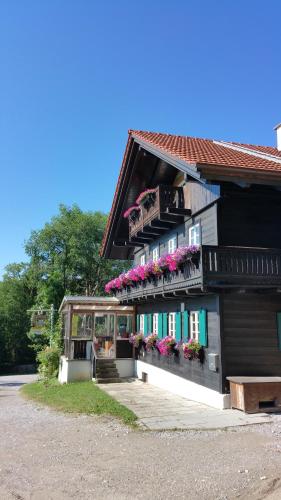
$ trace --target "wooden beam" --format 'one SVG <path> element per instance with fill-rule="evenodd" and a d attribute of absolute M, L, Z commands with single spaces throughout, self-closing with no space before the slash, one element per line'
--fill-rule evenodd
<path fill-rule="evenodd" d="M 157 236 L 159 236 L 165 232 L 165 229 L 157 228 L 156 227 L 154 228 L 150 226 L 147 225 L 143 227 L 143 231 L 142 232 L 146 234 L 153 234 Z"/>
<path fill-rule="evenodd" d="M 150 226 L 153 228 L 160 228 L 166 231 L 170 230 L 172 228 L 172 224 L 167 221 L 167 222 L 156 220 L 150 222 Z"/>
<path fill-rule="evenodd" d="M 170 214 L 171 213 L 165 213 L 161 212 L 158 217 L 158 219 L 164 222 L 169 222 L 173 224 L 177 224 L 177 225 L 181 223 L 182 221 L 182 216 Z"/>
<path fill-rule="evenodd" d="M 123 247 L 135 248 L 133 247 L 138 246 L 142 247 L 143 245 L 144 244 L 133 243 L 129 241 L 119 242 L 115 242 L 114 240 L 113 245 L 114 246 L 118 248 Z"/>
<path fill-rule="evenodd" d="M 180 208 L 173 207 L 168 209 L 170 214 L 173 214 L 187 216 L 191 216 L 191 211 L 190 209 Z"/>

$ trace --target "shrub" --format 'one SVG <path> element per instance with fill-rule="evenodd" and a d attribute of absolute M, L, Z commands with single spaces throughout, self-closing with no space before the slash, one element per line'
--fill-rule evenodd
<path fill-rule="evenodd" d="M 41 351 L 37 355 L 37 360 L 39 364 L 38 370 L 40 375 L 43 379 L 49 379 L 58 375 L 59 364 L 60 354 L 60 349 L 55 346 L 51 347 L 46 347 Z"/>

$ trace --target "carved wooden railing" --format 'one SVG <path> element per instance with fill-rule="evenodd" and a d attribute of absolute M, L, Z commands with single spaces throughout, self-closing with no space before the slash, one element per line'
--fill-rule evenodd
<path fill-rule="evenodd" d="M 154 295 L 157 296 L 167 293 L 171 293 L 187 289 L 192 286 L 195 287 L 200 288 L 202 279 L 200 255 L 194 257 L 193 261 L 188 261 L 182 265 L 180 269 L 176 272 L 171 272 L 167 271 L 166 273 L 159 277 L 148 279 L 143 282 L 139 282 L 133 286 L 117 291 L 116 296 L 119 300 L 127 300 L 140 298 Z"/>
<path fill-rule="evenodd" d="M 235 288 L 239 287 L 252 288 L 281 288 L 281 249 L 272 249 L 240 247 L 226 247 L 206 246 L 202 245 L 200 256 L 192 262 L 186 262 L 177 272 L 167 273 L 158 278 L 153 279 L 138 283 L 134 286 L 118 291 L 116 295 L 121 301 L 157 296 L 173 293 L 177 294 L 188 289 L 194 288 L 196 292 L 201 291 L 211 290 L 215 288 Z"/>
<path fill-rule="evenodd" d="M 155 193 L 150 197 L 150 201 L 146 204 L 142 204 L 138 216 L 139 217 L 129 218 L 129 234 L 131 238 L 137 235 L 140 231 L 142 232 L 145 226 L 149 224 L 154 220 L 164 218 L 165 221 L 165 215 L 184 216 L 186 211 L 184 207 L 184 197 L 183 188 L 163 185 L 160 185 L 155 189 Z"/>
<path fill-rule="evenodd" d="M 252 248 L 244 247 L 226 247 L 202 246 L 202 263 L 203 285 L 212 286 L 266 286 L 268 287 L 281 285 L 281 249 Z"/>

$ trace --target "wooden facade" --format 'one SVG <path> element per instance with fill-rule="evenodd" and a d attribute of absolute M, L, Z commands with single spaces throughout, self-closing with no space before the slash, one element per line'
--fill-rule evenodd
<path fill-rule="evenodd" d="M 162 357 L 157 351 L 141 353 L 141 361 L 223 394 L 229 391 L 228 376 L 281 376 L 281 333 L 277 320 L 281 307 L 281 179 L 272 181 L 270 175 L 266 179 L 266 173 L 259 177 L 255 172 L 245 175 L 246 180 L 234 176 L 228 178 L 212 168 L 212 175 L 197 177 L 190 172 L 184 172 L 181 163 L 177 167 L 166 158 L 142 144 L 137 150 L 132 149 L 123 183 L 118 189 L 120 203 L 114 209 L 110 231 L 105 239 L 104 256 L 112 258 L 133 258 L 135 265 L 152 260 L 155 247 L 160 256 L 168 252 L 168 243 L 171 238 L 176 238 L 176 246 L 190 245 L 190 228 L 198 224 L 200 229 L 200 253 L 175 272 L 165 274 L 118 291 L 116 295 L 120 303 L 136 306 L 136 315 L 205 310 L 207 314 L 208 345 L 204 349 L 204 358 L 202 362 L 185 360 L 181 352 L 178 356 Z M 128 222 L 122 218 L 122 214 L 144 188 L 156 188 L 155 202 L 146 210 L 142 210 L 136 220 Z M 210 368 L 209 355 L 218 355 L 216 368 Z"/>

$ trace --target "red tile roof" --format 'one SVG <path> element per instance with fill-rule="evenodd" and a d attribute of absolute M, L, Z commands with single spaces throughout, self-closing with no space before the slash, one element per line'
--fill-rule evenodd
<path fill-rule="evenodd" d="M 218 166 L 253 169 L 260 171 L 260 170 L 281 171 L 281 163 L 274 162 L 270 159 L 259 158 L 241 151 L 230 149 L 215 141 L 209 139 L 205 139 L 159 133 L 130 130 L 129 132 L 132 136 L 145 142 L 165 152 L 170 155 L 189 163 L 194 164 L 218 165 Z M 260 146 L 228 142 L 229 145 L 244 147 L 258 153 L 264 153 L 276 156 L 281 159 L 281 152 L 272 147 Z"/>
<path fill-rule="evenodd" d="M 134 139 L 152 146 L 156 150 L 162 151 L 175 158 L 191 164 L 215 166 L 223 167 L 225 176 L 229 175 L 228 169 L 233 168 L 238 169 L 242 172 L 248 170 L 258 173 L 272 173 L 281 174 L 281 157 L 281 152 L 275 148 L 267 146 L 253 145 L 233 142 L 223 143 L 230 146 L 247 149 L 253 151 L 253 153 L 271 155 L 278 157 L 276 162 L 271 158 L 261 158 L 240 150 L 236 150 L 225 146 L 217 141 L 206 139 L 152 132 L 133 130 L 129 130 L 129 135 L 123 160 L 110 213 L 104 235 L 101 252 L 103 253 L 109 233 L 113 217 L 117 204 L 117 199 L 127 160 L 129 151 Z"/>

